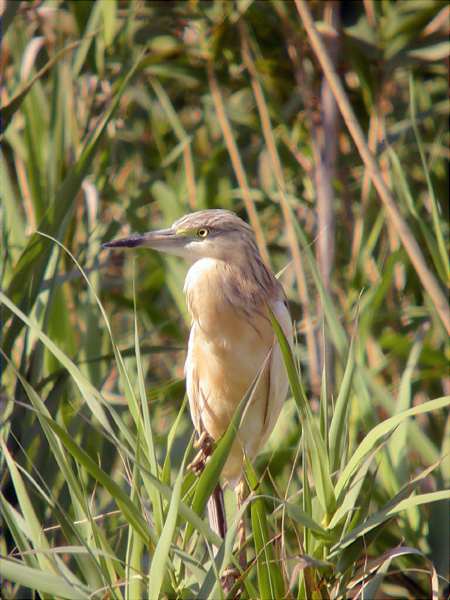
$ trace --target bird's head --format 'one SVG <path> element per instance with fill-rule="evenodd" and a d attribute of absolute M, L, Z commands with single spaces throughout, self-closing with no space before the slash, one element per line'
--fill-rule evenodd
<path fill-rule="evenodd" d="M 210 209 L 196 212 L 186 215 L 174 222 L 170 228 L 148 232 L 141 235 L 135 235 L 103 244 L 103 248 L 136 247 L 145 247 L 181 257 L 191 263 L 203 258 L 214 258 L 232 262 L 239 259 L 249 248 L 257 254 L 257 249 L 252 229 L 249 225 L 232 212 L 221 209 Z"/>

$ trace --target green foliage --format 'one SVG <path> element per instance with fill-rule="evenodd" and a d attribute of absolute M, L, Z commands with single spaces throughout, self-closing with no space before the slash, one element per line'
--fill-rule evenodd
<path fill-rule="evenodd" d="M 443 593 L 448 579 L 449 455 L 448 336 L 374 190 L 342 123 L 337 123 L 337 168 L 332 182 L 336 250 L 329 284 L 315 255 L 318 217 L 317 141 L 322 133 L 321 74 L 293 3 L 270 1 L 82 2 L 8 2 L 3 16 L 0 181 L 0 573 L 2 598 L 222 598 L 221 576 L 231 567 L 238 568 L 242 598 L 426 597 Z M 292 352 L 274 318 L 272 323 L 281 346 L 292 391 L 268 445 L 246 472 L 249 495 L 239 508 L 226 492 L 229 529 L 221 541 L 203 517 L 207 498 L 216 485 L 252 389 L 243 399 L 231 424 L 198 480 L 185 467 L 192 454 L 192 427 L 183 398 L 183 354 L 189 325 L 182 291 L 185 265 L 144 250 L 126 256 L 101 252 L 101 244 L 118 234 L 166 226 L 183 213 L 207 207 L 230 208 L 251 222 L 285 288 L 295 322 L 297 342 Z M 342 3 L 338 71 L 385 179 L 442 289 L 449 286 L 447 37 L 447 3 L 436 0 Z M 333 40 L 326 3 L 310 2 L 319 31 Z M 246 569 L 241 569 L 236 546 L 241 516 L 246 518 Z M 317 357 L 303 333 L 312 331 Z M 303 291 L 298 262 L 306 277 L 307 296 Z"/>

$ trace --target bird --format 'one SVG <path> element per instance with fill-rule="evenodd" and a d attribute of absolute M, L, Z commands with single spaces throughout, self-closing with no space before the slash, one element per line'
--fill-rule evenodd
<path fill-rule="evenodd" d="M 278 321 L 291 347 L 293 343 L 293 326 L 284 289 L 260 256 L 252 228 L 232 211 L 221 209 L 208 209 L 194 212 L 179 218 L 168 228 L 130 236 L 105 243 L 104 248 L 147 248 L 180 257 L 189 264 L 184 284 L 187 307 L 192 321 L 185 364 L 186 388 L 191 416 L 203 454 L 208 453 L 209 444 L 217 441 L 225 433 L 238 405 L 257 377 L 256 383 L 229 455 L 222 471 L 222 481 L 236 489 L 243 481 L 243 458 L 252 461 L 268 439 L 277 421 L 288 391 L 288 379 L 281 352 L 270 319 L 270 310 Z M 215 521 L 215 529 L 224 537 L 224 523 L 217 525 L 218 516 L 210 515 L 210 520 Z M 198 463 L 204 464 L 205 457 L 199 456 Z"/>

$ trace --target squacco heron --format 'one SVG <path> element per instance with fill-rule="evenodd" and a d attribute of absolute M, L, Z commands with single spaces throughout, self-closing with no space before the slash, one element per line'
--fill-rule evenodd
<path fill-rule="evenodd" d="M 187 392 L 192 420 L 201 440 L 208 438 L 216 442 L 225 431 L 239 403 L 259 373 L 258 379 L 235 441 L 222 473 L 223 478 L 234 488 L 241 481 L 244 455 L 250 460 L 255 457 L 273 430 L 287 393 L 288 383 L 279 345 L 276 341 L 268 313 L 269 306 L 292 344 L 292 324 L 283 290 L 280 284 L 264 263 L 259 253 L 251 227 L 231 211 L 212 209 L 191 213 L 174 222 L 170 228 L 107 242 L 106 247 L 145 247 L 181 257 L 190 264 L 184 287 L 188 308 L 192 321 L 185 367 Z"/>

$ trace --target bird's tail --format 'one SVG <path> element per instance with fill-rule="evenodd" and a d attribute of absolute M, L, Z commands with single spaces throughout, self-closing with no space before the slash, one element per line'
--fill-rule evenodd
<path fill-rule="evenodd" d="M 225 536 L 227 530 L 226 517 L 223 493 L 222 489 L 219 483 L 218 483 L 209 499 L 207 504 L 208 518 L 211 529 L 223 539 Z M 217 553 L 218 548 L 214 549 Z"/>

